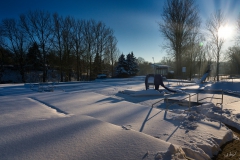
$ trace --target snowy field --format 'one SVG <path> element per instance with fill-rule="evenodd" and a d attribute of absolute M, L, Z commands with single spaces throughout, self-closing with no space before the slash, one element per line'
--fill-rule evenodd
<path fill-rule="evenodd" d="M 146 159 L 184 159 L 189 158 L 201 160 L 211 159 L 211 157 L 219 152 L 222 145 L 235 138 L 232 131 L 226 127 L 223 123 L 230 125 L 240 130 L 240 81 L 235 81 L 212 83 L 208 83 L 200 85 L 193 83 L 187 83 L 172 81 L 164 82 L 165 86 L 177 90 L 183 89 L 183 93 L 172 94 L 160 87 L 160 92 L 152 89 L 145 91 L 144 77 L 136 77 L 127 79 L 108 79 L 82 83 L 77 82 L 67 83 L 60 83 L 55 85 L 52 92 L 38 92 L 38 85 L 22 84 L 8 84 L 0 85 L 0 159 L 71 159 L 92 160 L 99 159 L 110 160 L 114 159 L 118 160 L 129 159 L 127 160 Z M 187 106 L 176 104 L 171 104 L 170 100 L 179 100 L 189 96 L 193 95 L 190 100 L 195 101 L 206 98 L 196 105 Z M 222 102 L 221 97 L 221 93 L 209 92 L 211 90 L 215 90 L 224 89 L 223 104 L 215 104 Z M 166 96 L 169 100 L 168 103 L 163 103 Z M 202 91 L 196 96 L 197 91 Z M 166 104 L 168 108 L 166 111 Z"/>

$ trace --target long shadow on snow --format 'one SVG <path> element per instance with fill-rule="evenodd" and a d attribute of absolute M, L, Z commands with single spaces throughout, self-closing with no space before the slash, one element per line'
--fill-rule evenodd
<path fill-rule="evenodd" d="M 119 97 L 126 101 L 133 103 L 140 103 L 148 100 L 156 100 L 156 101 L 158 100 L 162 98 L 164 98 L 164 96 L 149 96 L 151 95 L 147 96 L 139 97 L 135 97 L 125 94 L 121 93 L 117 93 L 117 94 L 114 95 L 118 97 Z M 153 105 L 152 104 L 152 103 L 148 105 L 149 106 Z M 154 103 L 155 101 L 153 102 Z"/>
<path fill-rule="evenodd" d="M 94 103 L 104 102 L 108 101 L 109 102 L 110 100 L 110 103 L 117 103 L 123 101 L 116 98 L 108 97 L 109 98 L 105 98 L 97 101 Z"/>
<path fill-rule="evenodd" d="M 181 125 L 180 122 L 178 122 L 177 127 L 175 129 L 169 136 L 166 140 L 167 143 L 168 141 L 172 136 L 178 129 Z M 167 122 L 172 122 L 172 119 L 167 119 L 167 110 L 165 110 L 164 116 L 164 120 L 169 121 Z M 172 123 L 175 125 L 177 124 Z"/>
<path fill-rule="evenodd" d="M 49 104 L 38 99 L 33 97 L 28 97 L 38 102 L 43 104 L 48 107 L 56 110 L 57 112 L 62 113 L 66 115 L 70 114 L 56 107 Z"/>
<path fill-rule="evenodd" d="M 177 124 L 172 122 L 172 119 L 168 119 L 167 116 L 167 111 L 165 110 L 164 116 L 164 120 L 172 123 L 176 126 L 177 126 L 175 129 L 169 136 L 166 140 L 166 143 L 178 129 L 181 125 L 179 121 Z M 151 113 L 153 108 L 151 107 L 143 123 L 142 124 L 142 125 L 139 131 L 142 132 L 147 121 L 148 121 L 163 111 L 164 110 L 161 110 L 157 113 L 151 117 L 149 119 L 149 117 Z"/>
<path fill-rule="evenodd" d="M 147 121 L 148 121 L 157 115 L 161 112 L 163 111 L 161 110 L 157 113 L 151 117 L 149 119 L 149 117 L 151 113 L 153 108 L 151 107 L 144 121 L 143 122 L 141 127 L 139 131 L 142 132 Z"/>
<path fill-rule="evenodd" d="M 75 133 L 79 133 L 84 132 L 90 127 L 94 127 L 95 125 L 99 125 L 100 121 L 97 121 L 93 119 L 89 119 L 87 122 L 83 121 L 79 122 L 78 120 L 71 121 L 71 118 L 62 118 L 58 119 L 52 119 L 52 120 L 32 122 L 18 125 L 19 126 L 15 126 L 3 127 L 6 129 L 0 128 L 0 135 L 2 135 L 2 132 L 8 135 L 15 134 L 11 136 L 16 136 L 21 131 L 20 139 L 16 138 L 12 139 L 8 138 L 10 141 L 6 143 L 6 138 L 5 142 L 0 141 L 0 149 L 2 154 L 0 154 L 0 159 L 12 159 L 13 157 L 22 156 L 22 154 L 31 154 L 35 149 L 37 150 L 52 144 L 59 141 L 66 140 L 68 136 L 72 136 Z M 41 132 L 35 132 L 40 127 Z M 45 127 L 48 126 L 48 128 Z"/>

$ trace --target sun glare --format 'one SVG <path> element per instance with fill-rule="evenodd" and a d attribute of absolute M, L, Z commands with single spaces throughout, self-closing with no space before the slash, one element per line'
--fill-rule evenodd
<path fill-rule="evenodd" d="M 223 26 L 219 28 L 218 34 L 220 38 L 222 38 L 227 39 L 232 38 L 234 29 L 232 26 L 228 25 L 224 26 Z"/>

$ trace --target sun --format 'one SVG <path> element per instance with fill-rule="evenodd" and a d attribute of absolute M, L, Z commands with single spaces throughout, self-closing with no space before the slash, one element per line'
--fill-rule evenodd
<path fill-rule="evenodd" d="M 224 25 L 226 26 L 221 26 L 218 31 L 218 34 L 220 38 L 227 39 L 231 38 L 233 35 L 234 28 L 233 27 L 229 25 Z"/>

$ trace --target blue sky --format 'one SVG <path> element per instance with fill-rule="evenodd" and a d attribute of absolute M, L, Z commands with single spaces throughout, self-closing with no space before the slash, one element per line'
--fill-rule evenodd
<path fill-rule="evenodd" d="M 31 10 L 36 10 L 36 9 L 48 11 L 52 13 L 56 12 L 60 15 L 66 16 L 69 15 L 81 19 L 93 19 L 98 21 L 102 21 L 108 26 L 114 30 L 116 38 L 118 39 L 118 47 L 123 54 L 127 54 L 132 51 L 136 57 L 143 57 L 146 61 L 152 62 L 152 57 L 154 57 L 155 62 L 159 62 L 166 53 L 161 47 L 164 41 L 159 31 L 157 22 L 161 21 L 161 15 L 163 6 L 166 0 L 1 0 L 0 5 L 0 19 L 7 18 L 17 18 L 21 13 L 25 13 Z M 232 26 L 234 26 L 237 18 L 240 13 L 240 0 L 196 0 L 196 4 L 199 6 L 200 14 L 202 21 L 202 26 L 204 26 L 206 19 L 217 10 L 220 9 L 226 14 L 227 22 Z M 231 38 L 228 38 L 224 48 L 232 44 Z"/>

